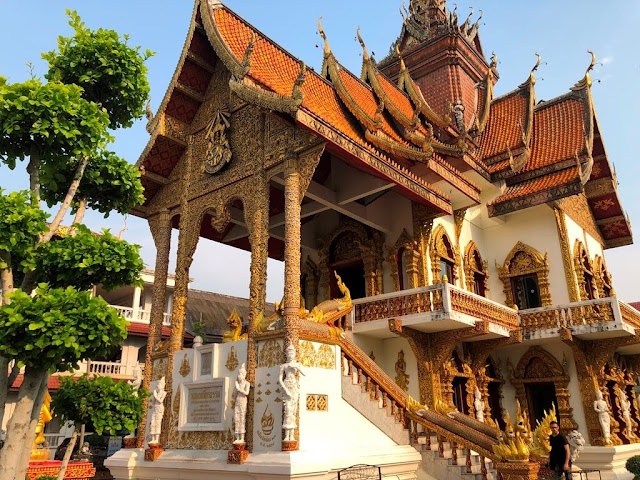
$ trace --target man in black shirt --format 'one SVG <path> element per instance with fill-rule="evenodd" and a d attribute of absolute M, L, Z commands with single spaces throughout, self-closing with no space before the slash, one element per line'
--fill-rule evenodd
<path fill-rule="evenodd" d="M 551 448 L 549 456 L 549 467 L 553 472 L 553 480 L 562 480 L 563 475 L 566 480 L 571 480 L 570 449 L 567 439 L 560 432 L 559 424 L 553 420 L 550 424 L 552 433 L 549 439 Z"/>

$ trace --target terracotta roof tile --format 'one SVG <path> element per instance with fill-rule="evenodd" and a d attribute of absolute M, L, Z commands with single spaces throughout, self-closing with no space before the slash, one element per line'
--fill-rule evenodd
<path fill-rule="evenodd" d="M 386 76 L 378 73 L 377 79 L 384 92 L 395 105 L 406 117 L 411 118 L 413 117 L 414 109 L 407 95 L 403 92 L 394 84 L 389 81 Z"/>
<path fill-rule="evenodd" d="M 560 100 L 537 105 L 534 114 L 534 128 L 531 146 L 532 151 L 531 156 L 523 171 L 531 171 L 572 157 L 577 153 L 582 153 L 585 147 L 585 104 L 577 99 L 568 97 Z"/>
<path fill-rule="evenodd" d="M 52 376 L 49 376 L 48 381 L 48 390 L 57 390 L 60 385 L 60 378 L 56 375 Z M 19 373 L 14 382 L 10 388 L 10 390 L 15 391 L 19 389 L 22 384 L 24 380 L 24 375 Z"/>
<path fill-rule="evenodd" d="M 522 134 L 521 125 L 525 126 L 528 101 L 526 97 L 516 92 L 515 93 L 498 98 L 492 102 L 490 111 L 488 124 L 482 136 L 480 143 L 480 158 L 485 161 L 506 151 L 506 144 L 512 150 L 522 146 Z"/>
<path fill-rule="evenodd" d="M 496 198 L 491 204 L 493 205 L 507 201 L 537 193 L 556 187 L 574 182 L 579 178 L 579 168 L 576 166 L 545 175 L 509 186 L 502 195 Z"/>

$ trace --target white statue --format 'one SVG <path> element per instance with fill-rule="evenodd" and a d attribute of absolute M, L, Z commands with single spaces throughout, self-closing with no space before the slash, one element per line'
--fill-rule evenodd
<path fill-rule="evenodd" d="M 628 399 L 626 394 L 622 389 L 618 389 L 618 396 L 620 400 L 620 404 L 622 416 L 624 420 L 626 427 L 624 433 L 627 438 L 631 439 L 633 435 L 633 427 L 631 417 L 631 403 Z"/>
<path fill-rule="evenodd" d="M 135 396 L 136 395 L 137 397 L 137 391 L 140 387 L 142 383 L 143 379 L 141 371 L 138 365 L 136 365 L 133 371 L 134 379 L 129 381 L 128 383 L 133 386 L 136 390 Z"/>
<path fill-rule="evenodd" d="M 246 371 L 245 364 L 243 363 L 238 373 L 237 379 L 235 383 L 236 394 L 235 395 L 235 407 L 234 411 L 235 431 L 234 430 L 235 435 L 234 444 L 244 444 L 245 442 L 247 404 L 249 392 L 251 387 L 250 383 L 246 379 Z"/>
<path fill-rule="evenodd" d="M 295 441 L 294 433 L 296 426 L 296 415 L 298 406 L 299 392 L 299 387 L 298 380 L 296 375 L 298 372 L 303 375 L 300 364 L 295 360 L 296 351 L 294 346 L 290 344 L 286 351 L 286 362 L 280 366 L 279 383 L 283 391 L 283 401 L 284 407 L 283 424 L 282 428 L 286 431 L 284 441 Z"/>
<path fill-rule="evenodd" d="M 600 424 L 604 439 L 606 444 L 610 444 L 611 440 L 609 408 L 607 402 L 603 398 L 602 392 L 598 388 L 596 391 L 596 399 L 594 402 L 593 407 L 598 415 L 598 419 Z"/>
<path fill-rule="evenodd" d="M 476 419 L 480 422 L 484 423 L 484 418 L 485 402 L 482 398 L 481 393 L 477 386 L 475 387 L 474 396 L 475 399 L 474 404 Z"/>
<path fill-rule="evenodd" d="M 166 396 L 165 385 L 165 377 L 163 376 L 158 383 L 150 398 L 149 404 L 150 416 L 149 439 L 149 444 L 158 444 L 161 431 L 162 421 L 164 413 L 164 400 Z"/>
<path fill-rule="evenodd" d="M 570 447 L 570 454 L 571 464 L 575 465 L 575 463 L 579 455 L 580 451 L 584 448 L 585 444 L 585 440 L 583 436 L 580 432 L 576 430 L 572 430 L 566 437 Z"/>

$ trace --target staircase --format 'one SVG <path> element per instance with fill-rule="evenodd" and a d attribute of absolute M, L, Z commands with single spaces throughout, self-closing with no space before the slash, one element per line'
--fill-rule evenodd
<path fill-rule="evenodd" d="M 497 443 L 497 430 L 470 417 L 456 412 L 450 416 L 431 410 L 417 412 L 417 406 L 407 393 L 398 387 L 370 358 L 348 339 L 340 338 L 335 340 L 342 350 L 342 398 L 398 444 L 403 445 L 412 444 L 420 451 L 423 459 L 418 478 L 445 480 L 498 480 L 498 474 L 493 467 L 493 461 L 497 460 L 490 446 Z"/>

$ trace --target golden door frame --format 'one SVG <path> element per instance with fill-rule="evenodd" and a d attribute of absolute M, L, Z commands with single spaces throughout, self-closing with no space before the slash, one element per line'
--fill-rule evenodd
<path fill-rule="evenodd" d="M 525 411 L 530 412 L 525 388 L 527 384 L 546 383 L 554 383 L 558 408 L 557 413 L 561 430 L 566 433 L 579 427 L 573 417 L 573 409 L 570 403 L 570 394 L 568 388 L 570 377 L 565 367 L 551 354 L 540 346 L 536 345 L 529 348 L 520 359 L 515 370 L 509 362 L 510 380 L 516 391 L 516 398 Z M 531 418 L 534 423 L 537 419 Z"/>

